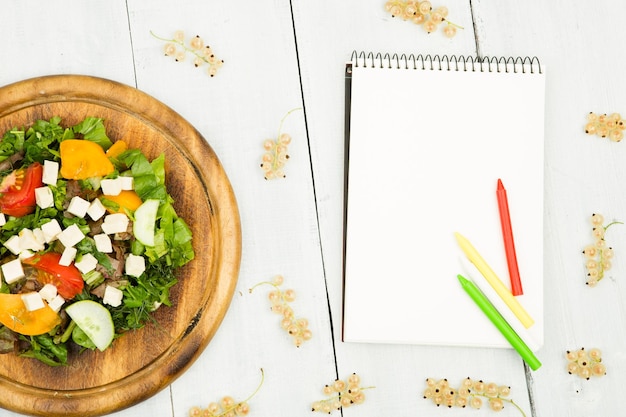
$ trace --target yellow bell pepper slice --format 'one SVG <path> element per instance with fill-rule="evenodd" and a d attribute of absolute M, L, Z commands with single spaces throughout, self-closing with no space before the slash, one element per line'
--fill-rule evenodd
<path fill-rule="evenodd" d="M 129 148 L 128 147 L 127 143 L 121 140 L 117 140 L 119 141 L 114 142 L 112 146 L 106 151 L 106 156 L 110 158 L 116 158 Z"/>
<path fill-rule="evenodd" d="M 125 213 L 125 208 L 131 211 L 135 211 L 142 203 L 141 199 L 135 191 L 131 190 L 122 190 L 119 195 L 113 196 L 108 195 L 103 197 L 119 205 L 119 209 L 117 211 L 107 208 L 110 213 Z"/>
<path fill-rule="evenodd" d="M 47 305 L 43 308 L 32 311 L 28 311 L 20 295 L 18 294 L 6 294 L 2 293 L 0 296 L 0 323 L 12 330 L 20 334 L 27 335 L 40 335 L 50 331 L 61 322 L 59 315 Z"/>
<path fill-rule="evenodd" d="M 106 155 L 102 147 L 96 143 L 88 140 L 74 139 L 67 139 L 60 143 L 61 166 L 60 171 L 61 176 L 66 179 L 73 179 L 77 180 L 108 175 L 114 171 L 114 166 Z"/>

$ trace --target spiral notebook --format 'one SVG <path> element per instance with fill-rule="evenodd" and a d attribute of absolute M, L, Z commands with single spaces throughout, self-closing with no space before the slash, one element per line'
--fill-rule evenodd
<path fill-rule="evenodd" d="M 527 330 L 540 346 L 543 342 L 543 195 L 545 70 L 537 58 L 478 58 L 459 56 L 392 55 L 355 52 L 346 67 L 346 164 L 345 199 L 343 338 L 344 342 L 359 342 L 498 347 L 511 347 L 462 289 L 456 277 L 464 272 L 459 261 L 463 255 L 453 235 L 456 231 L 468 239 L 505 284 L 510 285 L 496 195 L 497 180 L 501 179 L 506 188 L 520 274 L 525 294 L 516 297 L 536 323 Z"/>

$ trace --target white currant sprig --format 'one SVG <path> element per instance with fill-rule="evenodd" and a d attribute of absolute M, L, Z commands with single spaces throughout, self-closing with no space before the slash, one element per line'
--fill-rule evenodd
<path fill-rule="evenodd" d="M 626 130 L 626 123 L 618 113 L 613 113 L 609 115 L 605 114 L 598 114 L 590 112 L 587 117 L 587 123 L 585 126 L 585 133 L 598 136 L 604 138 L 608 137 L 612 142 L 620 142 L 624 137 L 624 130 Z"/>
<path fill-rule="evenodd" d="M 282 316 L 281 326 L 291 337 L 295 346 L 300 347 L 306 341 L 312 339 L 312 333 L 308 326 L 308 320 L 305 318 L 297 318 L 290 304 L 296 297 L 296 292 L 292 289 L 288 289 L 284 291 L 280 288 L 284 281 L 283 275 L 277 275 L 270 281 L 265 281 L 258 283 L 249 289 L 250 294 L 256 287 L 263 285 L 271 285 L 274 289 L 268 295 L 271 305 L 271 311 Z"/>
<path fill-rule="evenodd" d="M 587 271 L 587 279 L 586 284 L 590 287 L 596 286 L 598 282 L 604 278 L 605 272 L 612 268 L 611 260 L 614 256 L 614 252 L 612 248 L 607 246 L 605 238 L 606 232 L 608 228 L 615 224 L 622 224 L 622 222 L 614 221 L 604 226 L 604 218 L 600 213 L 595 213 L 591 215 L 592 231 L 592 235 L 594 239 L 594 243 L 587 245 L 582 252 L 585 258 L 585 267 Z"/>
<path fill-rule="evenodd" d="M 428 0 L 388 0 L 385 4 L 385 9 L 390 13 L 392 17 L 399 17 L 406 21 L 409 20 L 418 25 L 421 25 L 427 33 L 433 33 L 438 29 L 439 25 L 445 23 L 443 32 L 446 37 L 451 38 L 455 36 L 458 29 L 464 29 L 463 27 L 448 20 L 448 7 L 442 6 L 433 9 L 431 2 Z"/>
<path fill-rule="evenodd" d="M 503 385 L 499 385 L 492 382 L 486 383 L 482 380 L 474 380 L 468 377 L 462 381 L 460 387 L 455 388 L 450 385 L 446 378 L 437 380 L 432 378 L 426 378 L 426 388 L 423 394 L 423 399 L 429 399 L 437 406 L 446 406 L 450 408 L 457 407 L 464 408 L 468 406 L 475 409 L 480 409 L 483 404 L 483 399 L 487 401 L 490 409 L 497 412 L 502 410 L 506 404 L 512 405 L 525 417 L 526 415 L 519 405 L 509 398 L 510 392 L 510 387 Z"/>
<path fill-rule="evenodd" d="M 195 67 L 200 67 L 208 63 L 208 70 L 207 72 L 210 77 L 214 77 L 222 66 L 224 61 L 216 57 L 212 49 L 209 45 L 205 45 L 204 40 L 198 35 L 190 39 L 188 43 L 185 42 L 185 35 L 182 30 L 178 30 L 174 34 L 173 38 L 164 38 L 157 35 L 150 31 L 150 34 L 157 39 L 166 42 L 164 49 L 165 55 L 173 57 L 177 62 L 181 62 L 185 60 L 188 53 L 194 56 L 193 63 Z"/>
<path fill-rule="evenodd" d="M 606 374 L 606 367 L 602 362 L 602 356 L 601 352 L 597 347 L 586 351 L 584 347 L 577 350 L 570 350 L 566 351 L 567 367 L 568 374 L 576 375 L 587 380 L 589 380 L 592 376 L 599 377 Z"/>
<path fill-rule="evenodd" d="M 247 416 L 250 410 L 248 403 L 259 391 L 264 381 L 264 371 L 261 367 L 261 380 L 252 394 L 242 401 L 236 401 L 232 396 L 223 396 L 219 402 L 211 402 L 205 409 L 197 406 L 192 407 L 189 412 L 189 417 L 224 417 Z"/>
<path fill-rule="evenodd" d="M 361 386 L 361 377 L 354 372 L 345 380 L 336 379 L 332 384 L 328 384 L 324 386 L 323 391 L 327 398 L 313 402 L 311 408 L 313 412 L 321 412 L 329 414 L 334 410 L 340 410 L 355 405 L 362 404 L 365 400 L 365 395 L 364 390 L 376 388 L 372 386 L 364 387 Z"/>
<path fill-rule="evenodd" d="M 281 120 L 279 126 L 278 133 L 275 139 L 267 139 L 263 142 L 264 152 L 260 166 L 264 173 L 264 178 L 267 180 L 281 178 L 285 178 L 286 176 L 283 169 L 289 157 L 288 150 L 288 146 L 291 141 L 291 135 L 282 132 L 282 127 L 285 120 L 293 111 L 301 110 L 301 108 L 295 108 L 286 113 Z"/>

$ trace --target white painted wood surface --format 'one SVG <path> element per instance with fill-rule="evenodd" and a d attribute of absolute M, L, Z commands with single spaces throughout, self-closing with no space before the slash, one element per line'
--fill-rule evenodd
<path fill-rule="evenodd" d="M 242 216 L 243 256 L 237 291 L 222 326 L 201 357 L 165 391 L 114 416 L 185 416 L 193 405 L 204 406 L 226 394 L 243 399 L 256 387 L 263 367 L 266 377 L 260 392 L 250 402 L 252 416 L 309 416 L 312 401 L 323 398 L 322 387 L 336 378 L 359 372 L 365 385 L 374 385 L 364 404 L 343 410 L 344 416 L 452 416 L 493 414 L 485 406 L 481 411 L 439 409 L 422 398 L 425 377 L 447 378 L 454 382 L 469 376 L 510 385 L 513 398 L 529 416 L 623 416 L 620 398 L 626 372 L 624 286 L 626 226 L 614 226 L 606 237 L 617 252 L 612 271 L 595 289 L 587 288 L 581 250 L 591 239 L 588 217 L 595 211 L 610 219 L 626 221 L 626 199 L 622 197 L 626 145 L 583 134 L 584 118 L 589 111 L 626 114 L 626 62 L 622 55 L 625 5 L 604 0 L 595 3 L 520 1 L 499 2 L 450 0 L 444 4 L 450 11 L 449 19 L 465 27 L 451 41 L 438 32 L 428 36 L 420 27 L 393 18 L 384 9 L 384 0 L 344 1 L 263 0 L 240 2 L 142 0 L 28 2 L 4 0 L 1 33 L 4 40 L 0 62 L 0 86 L 35 76 L 64 73 L 100 76 L 133 85 L 169 105 L 196 126 L 214 148 L 233 183 Z M 340 342 L 341 301 L 344 93 L 343 68 L 353 50 L 498 56 L 537 55 L 547 69 L 545 197 L 545 345 L 538 353 L 544 367 L 527 375 L 520 358 L 512 350 L 347 344 Z M 266 287 L 249 294 L 248 288 L 277 274 L 285 275 L 285 286 L 296 290 L 295 312 L 308 319 L 315 336 L 297 350 L 270 311 Z M 188 62 L 176 63 L 162 54 L 162 43 L 151 36 L 149 30 L 168 38 L 178 29 L 202 36 L 226 64 L 213 79 Z M 287 117 L 282 131 L 292 134 L 285 180 L 265 181 L 259 168 L 263 140 L 275 136 L 282 116 L 297 106 L 304 108 Z M 566 373 L 564 351 L 585 346 L 603 349 L 608 376 L 585 381 Z M 386 156 L 377 167 L 382 176 L 395 165 L 393 138 L 380 138 Z M 497 416 L 521 415 L 510 405 Z M 472 326 L 459 314 L 459 326 Z M 3 410 L 1 415 L 18 416 Z"/>

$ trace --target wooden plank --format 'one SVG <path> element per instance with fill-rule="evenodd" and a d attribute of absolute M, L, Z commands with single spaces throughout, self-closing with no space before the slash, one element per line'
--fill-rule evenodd
<path fill-rule="evenodd" d="M 52 3 L 43 3 L 36 6 L 15 0 L 9 0 L 2 5 L 7 12 L 5 21 L 0 29 L 6 40 L 4 50 L 6 54 L 4 59 L 0 60 L 0 86 L 32 77 L 56 74 L 83 74 L 106 78 L 131 85 L 135 84 L 127 15 L 124 1 L 93 2 L 89 4 L 75 0 Z"/>
<path fill-rule="evenodd" d="M 511 385 L 513 398 L 530 416 L 530 408 L 522 362 L 514 351 L 506 349 L 474 349 L 442 347 L 346 344 L 340 342 L 341 305 L 342 231 L 344 99 L 344 65 L 353 50 L 438 54 L 475 55 L 475 43 L 469 2 L 451 0 L 445 4 L 449 9 L 449 19 L 465 27 L 450 41 L 439 32 L 427 35 L 422 28 L 411 23 L 392 18 L 384 9 L 385 1 L 316 2 L 294 1 L 294 16 L 302 74 L 304 97 L 307 113 L 320 221 L 322 244 L 336 343 L 339 376 L 344 377 L 353 372 L 359 373 L 366 385 L 375 385 L 376 389 L 370 390 L 366 404 L 344 411 L 345 415 L 373 416 L 380 414 L 381 410 L 390 415 L 432 415 L 435 406 L 421 397 L 427 377 L 447 378 L 453 383 L 469 377 Z M 385 155 L 373 169 L 379 170 L 381 175 L 394 168 L 393 154 L 403 150 L 394 148 L 393 138 L 381 138 L 381 152 Z M 516 415 L 517 411 L 512 407 L 507 407 L 504 415 Z M 459 326 L 472 326 L 464 322 L 459 311 Z M 386 285 L 382 276 L 380 285 Z M 416 96 L 416 100 L 428 99 Z"/>
<path fill-rule="evenodd" d="M 624 144 L 584 134 L 587 112 L 606 113 L 625 113 L 623 101 L 626 85 L 623 68 L 625 60 L 622 55 L 610 52 L 621 49 L 626 30 L 623 24 L 623 4 L 600 0 L 589 9 L 581 4 L 569 4 L 563 8 L 558 2 L 528 3 L 517 1 L 495 4 L 491 2 L 474 2 L 476 15 L 480 17 L 478 28 L 479 43 L 484 54 L 531 54 L 539 56 L 547 71 L 546 109 L 545 218 L 545 293 L 546 345 L 539 353 L 544 359 L 543 370 L 532 375 L 538 415 L 551 416 L 618 415 L 623 413 L 620 398 L 625 365 L 623 348 L 626 343 L 624 307 L 625 288 L 622 281 L 626 243 L 622 225 L 613 225 L 606 235 L 606 242 L 616 250 L 613 266 L 595 288 L 585 286 L 586 272 L 581 251 L 592 242 L 590 217 L 595 211 L 603 214 L 607 221 L 626 219 L 626 201 L 621 192 L 626 174 L 623 162 L 626 156 Z M 587 381 L 567 373 L 565 351 L 582 348 L 601 348 L 608 376 Z"/>
<path fill-rule="evenodd" d="M 250 401 L 251 415 L 297 415 L 310 412 L 310 405 L 326 382 L 334 378 L 334 363 L 307 139 L 303 111 L 294 111 L 284 122 L 282 132 L 291 134 L 284 179 L 265 180 L 260 165 L 264 139 L 276 138 L 281 120 L 289 110 L 302 106 L 300 87 L 289 1 L 259 1 L 245 4 L 194 1 L 181 4 L 161 0 L 154 2 L 128 1 L 137 70 L 138 86 L 169 104 L 197 127 L 218 154 L 233 185 L 240 209 L 243 234 L 242 263 L 238 287 L 224 323 L 200 359 L 172 385 L 174 415 L 186 415 L 192 406 L 204 406 L 228 394 L 241 400 L 253 391 L 260 378 L 259 367 L 264 369 L 265 381 L 258 395 Z M 150 30 L 164 38 L 181 29 L 191 36 L 200 35 L 225 64 L 212 79 L 200 68 L 195 68 L 189 60 L 178 63 L 163 55 L 163 43 L 150 35 Z M 296 349 L 290 337 L 280 326 L 280 316 L 270 312 L 269 286 L 259 286 L 251 294 L 248 289 L 262 281 L 271 280 L 277 273 L 284 276 L 283 288 L 296 290 L 296 300 L 291 303 L 296 316 L 308 319 L 314 337 Z"/>

